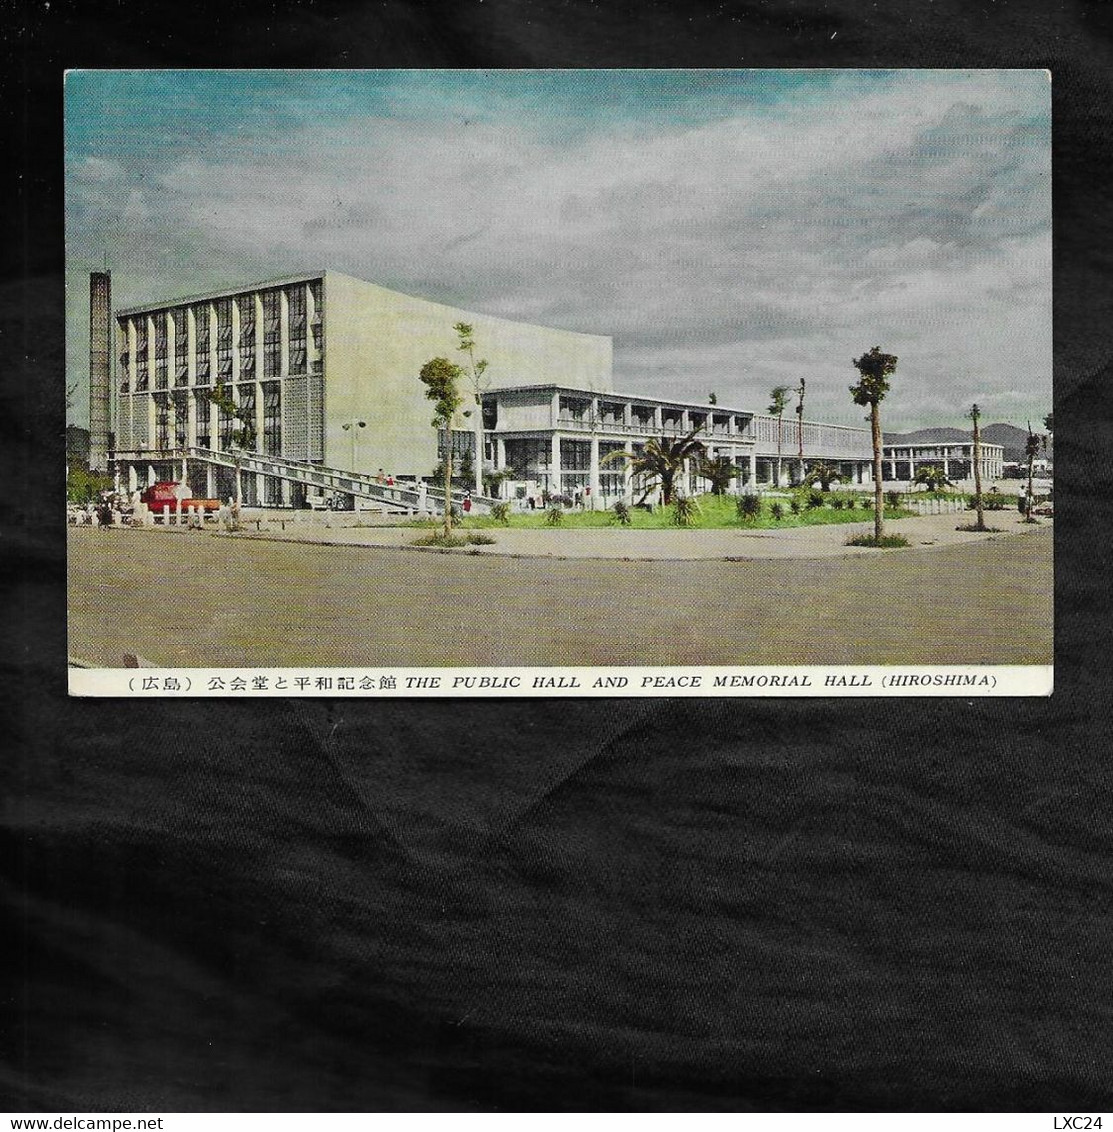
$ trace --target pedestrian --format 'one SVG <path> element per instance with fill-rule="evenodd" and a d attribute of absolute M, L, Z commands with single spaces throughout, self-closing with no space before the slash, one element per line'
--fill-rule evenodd
<path fill-rule="evenodd" d="M 97 515 L 101 530 L 107 529 L 112 525 L 113 511 L 110 501 L 106 498 L 102 499 L 97 509 Z"/>
<path fill-rule="evenodd" d="M 536 498 L 531 494 L 528 498 L 528 506 L 529 510 L 534 511 L 536 508 Z"/>
<path fill-rule="evenodd" d="M 472 501 L 470 493 L 466 494 L 462 504 L 462 508 L 465 515 L 469 514 L 472 508 Z"/>

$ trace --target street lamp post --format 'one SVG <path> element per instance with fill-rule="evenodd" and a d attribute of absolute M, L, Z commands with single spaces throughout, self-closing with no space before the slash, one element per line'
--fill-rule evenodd
<path fill-rule="evenodd" d="M 358 439 L 359 431 L 366 428 L 366 423 L 363 419 L 354 418 L 342 424 L 343 430 L 351 433 L 352 445 L 351 469 L 354 473 L 357 469 Z"/>
<path fill-rule="evenodd" d="M 237 445 L 231 445 L 228 450 L 234 461 L 235 468 L 234 481 L 234 502 L 231 517 L 231 528 L 239 531 L 242 499 L 242 461 L 245 451 Z"/>
<path fill-rule="evenodd" d="M 366 422 L 358 418 L 354 418 L 342 424 L 343 431 L 350 432 L 352 442 L 351 471 L 354 476 L 357 472 L 358 438 L 359 432 L 366 427 Z M 357 497 L 353 493 L 352 500 L 352 510 L 358 510 Z"/>

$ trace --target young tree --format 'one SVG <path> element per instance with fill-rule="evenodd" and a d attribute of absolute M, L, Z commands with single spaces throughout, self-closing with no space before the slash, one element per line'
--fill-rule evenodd
<path fill-rule="evenodd" d="M 1029 423 L 1025 449 L 1027 465 L 1027 489 L 1025 501 L 1025 522 L 1031 523 L 1036 521 L 1033 516 L 1034 491 L 1033 472 L 1034 461 L 1040 450 L 1041 445 L 1040 438 L 1032 432 L 1030 422 Z"/>
<path fill-rule="evenodd" d="M 975 402 L 970 410 L 969 417 L 973 424 L 973 455 L 975 490 L 975 502 L 977 517 L 975 529 L 979 531 L 985 531 L 984 510 L 982 493 L 981 464 L 980 408 Z"/>
<path fill-rule="evenodd" d="M 799 472 L 800 481 L 803 482 L 805 474 L 803 428 L 803 414 L 806 385 L 806 380 L 801 376 L 800 384 L 796 390 L 797 398 L 797 403 L 795 410 L 797 417 L 797 429 Z"/>
<path fill-rule="evenodd" d="M 461 367 L 442 357 L 436 357 L 425 363 L 420 372 L 420 379 L 426 387 L 425 396 L 434 403 L 433 427 L 444 430 L 445 451 L 444 468 L 444 535 L 447 540 L 451 535 L 452 511 L 451 481 L 452 477 L 452 425 L 453 419 L 463 400 L 458 383 L 464 372 Z"/>
<path fill-rule="evenodd" d="M 843 479 L 842 474 L 837 466 L 822 462 L 813 462 L 810 466 L 807 474 L 803 482 L 809 485 L 818 484 L 823 492 L 829 491 L 832 483 Z"/>
<path fill-rule="evenodd" d="M 791 391 L 788 386 L 776 386 L 771 393 L 771 402 L 767 410 L 772 415 L 777 416 L 777 458 L 775 476 L 775 485 L 780 486 L 782 470 L 783 414 L 787 406 L 788 395 Z"/>
<path fill-rule="evenodd" d="M 713 406 L 718 404 L 717 392 L 713 391 L 709 393 L 708 403 Z"/>
<path fill-rule="evenodd" d="M 662 493 L 663 504 L 668 505 L 672 502 L 676 478 L 682 471 L 686 459 L 704 456 L 706 450 L 702 441 L 695 439 L 701 429 L 697 428 L 682 438 L 672 439 L 667 437 L 653 438 L 646 442 L 642 450 L 636 453 L 620 450 L 611 453 L 603 458 L 601 464 L 624 460 L 628 462 L 633 474 L 645 476 L 650 483 L 659 483 Z"/>
<path fill-rule="evenodd" d="M 483 443 L 484 437 L 482 403 L 483 393 L 489 385 L 482 379 L 489 363 L 486 359 L 476 360 L 472 325 L 460 322 L 453 326 L 459 338 L 458 349 L 467 353 L 468 365 L 465 371 L 471 380 L 475 406 L 473 410 L 474 416 L 475 453 L 473 473 L 474 477 L 474 490 L 477 495 L 483 495 L 482 471 L 483 467 Z"/>
<path fill-rule="evenodd" d="M 875 543 L 880 544 L 883 534 L 883 492 L 882 437 L 879 409 L 879 405 L 889 390 L 889 378 L 895 370 L 898 360 L 896 356 L 883 353 L 876 344 L 871 350 L 852 362 L 860 375 L 860 382 L 849 387 L 855 404 L 869 407 L 873 453 L 875 500 L 875 524 L 874 537 Z"/>

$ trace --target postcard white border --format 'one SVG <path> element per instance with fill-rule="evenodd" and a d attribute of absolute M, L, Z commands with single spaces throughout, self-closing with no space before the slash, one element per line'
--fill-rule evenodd
<path fill-rule="evenodd" d="M 971 698 L 1051 695 L 1054 686 L 1052 665 L 910 665 L 745 667 L 741 666 L 421 668 L 404 667 L 216 668 L 69 668 L 69 694 L 82 697 L 163 698 L 259 698 L 274 697 L 409 698 L 496 698 L 839 697 L 948 697 Z"/>

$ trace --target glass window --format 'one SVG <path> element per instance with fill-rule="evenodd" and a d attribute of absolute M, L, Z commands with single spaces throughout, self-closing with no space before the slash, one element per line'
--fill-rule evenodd
<path fill-rule="evenodd" d="M 280 368 L 281 343 L 280 322 L 280 291 L 268 291 L 263 293 L 262 301 L 263 307 L 263 330 L 264 376 L 269 377 L 279 376 Z"/>
<path fill-rule="evenodd" d="M 169 399 L 163 395 L 155 398 L 155 410 L 156 424 L 155 447 L 160 450 L 170 448 L 169 435 Z"/>
<path fill-rule="evenodd" d="M 263 384 L 263 452 L 278 456 L 281 452 L 281 384 L 276 381 Z"/>
<path fill-rule="evenodd" d="M 173 317 L 175 333 L 174 352 L 174 376 L 175 384 L 184 384 L 187 378 L 188 370 L 188 316 L 185 308 L 180 308 L 173 311 Z"/>
<path fill-rule="evenodd" d="M 187 444 L 188 402 L 187 395 L 175 393 L 174 397 L 175 447 L 180 448 L 185 448 Z"/>
<path fill-rule="evenodd" d="M 140 316 L 136 321 L 136 389 L 141 391 L 148 389 L 149 384 L 148 363 L 148 337 L 147 320 L 145 316 Z"/>
<path fill-rule="evenodd" d="M 194 307 L 195 353 L 196 384 L 207 384 L 210 379 L 210 315 L 209 308 L 207 304 Z"/>
<path fill-rule="evenodd" d="M 584 471 L 590 469 L 590 453 L 591 445 L 589 441 L 582 441 L 561 439 L 560 445 L 561 470 Z"/>
<path fill-rule="evenodd" d="M 211 403 L 204 393 L 195 393 L 195 408 L 197 420 L 197 445 L 203 448 L 211 448 L 211 443 L 210 413 Z"/>

